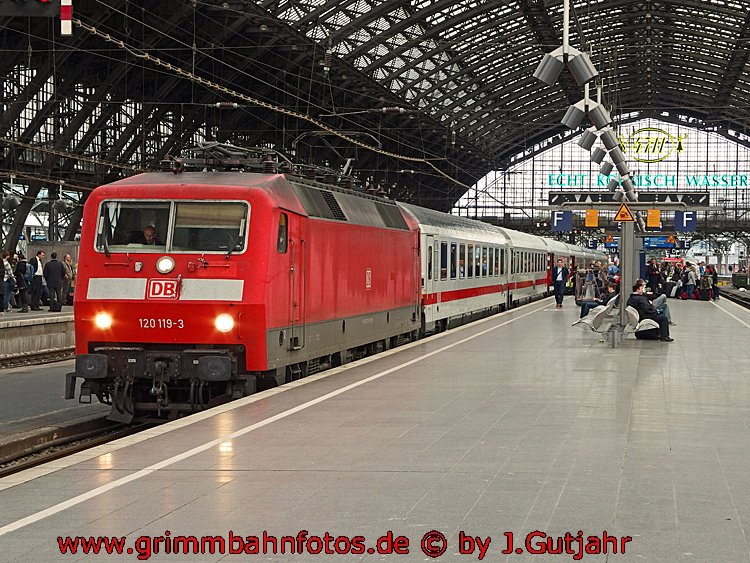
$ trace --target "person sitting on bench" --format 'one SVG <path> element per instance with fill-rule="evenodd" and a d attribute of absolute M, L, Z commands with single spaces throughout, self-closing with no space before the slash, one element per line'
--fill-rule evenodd
<path fill-rule="evenodd" d="M 642 279 L 637 279 L 633 287 L 633 292 L 628 299 L 627 305 L 633 307 L 638 312 L 640 320 L 649 319 L 656 321 L 659 325 L 659 340 L 671 343 L 674 339 L 670 337 L 669 330 L 669 322 L 666 316 L 659 314 L 657 310 L 654 306 L 644 294 L 644 289 L 647 283 Z"/>
<path fill-rule="evenodd" d="M 593 309 L 598 306 L 607 304 L 616 294 L 616 284 L 609 282 L 605 286 L 606 292 L 601 298 L 588 301 L 584 301 L 581 303 L 580 318 L 585 317 Z"/>

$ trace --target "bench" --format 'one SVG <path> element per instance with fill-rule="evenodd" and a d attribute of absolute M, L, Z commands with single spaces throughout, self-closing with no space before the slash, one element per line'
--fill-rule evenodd
<path fill-rule="evenodd" d="M 572 326 L 583 325 L 588 326 L 593 332 L 603 333 L 607 332 L 615 319 L 617 312 L 615 308 L 618 301 L 619 295 L 616 295 L 610 299 L 606 305 L 593 308 L 588 315 L 577 320 Z"/>
<path fill-rule="evenodd" d="M 627 306 L 626 310 L 628 317 L 628 324 L 625 329 L 625 333 L 636 333 L 647 330 L 659 329 L 659 323 L 652 319 L 648 319 L 640 320 L 637 310 L 631 306 Z M 632 327 L 632 330 L 628 330 L 628 327 Z"/>

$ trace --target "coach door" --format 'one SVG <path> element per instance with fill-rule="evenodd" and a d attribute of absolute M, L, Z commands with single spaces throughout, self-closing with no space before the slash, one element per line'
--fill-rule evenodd
<path fill-rule="evenodd" d="M 307 242 L 303 234 L 303 223 L 297 216 L 292 216 L 289 228 L 290 268 L 290 297 L 289 301 L 290 327 L 289 350 L 299 350 L 304 348 L 306 339 L 306 316 L 308 257 L 308 249 Z"/>

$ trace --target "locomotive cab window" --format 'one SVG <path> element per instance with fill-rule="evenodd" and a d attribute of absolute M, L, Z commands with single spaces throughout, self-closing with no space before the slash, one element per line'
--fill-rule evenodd
<path fill-rule="evenodd" d="M 96 246 L 99 251 L 132 251 L 136 249 L 144 251 L 152 250 L 164 253 L 168 232 L 170 209 L 170 202 L 107 202 L 102 205 L 97 227 Z"/>
<path fill-rule="evenodd" d="M 245 206 L 239 203 L 193 202 L 177 202 L 176 205 L 172 245 L 174 251 L 237 251 L 243 248 L 244 227 L 246 220 Z"/>
<path fill-rule="evenodd" d="M 108 201 L 102 203 L 97 225 L 96 250 L 103 252 L 215 252 L 229 253 L 244 249 L 248 214 L 248 205 L 242 202 L 190 201 L 169 202 L 139 201 Z"/>

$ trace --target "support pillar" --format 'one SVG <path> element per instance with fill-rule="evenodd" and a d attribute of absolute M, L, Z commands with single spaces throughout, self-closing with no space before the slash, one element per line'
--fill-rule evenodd
<path fill-rule="evenodd" d="M 627 325 L 628 321 L 626 310 L 628 297 L 632 291 L 632 287 L 638 277 L 637 262 L 638 251 L 635 242 L 635 222 L 621 222 L 621 233 L 619 246 L 620 254 L 620 324 L 623 328 Z"/>

